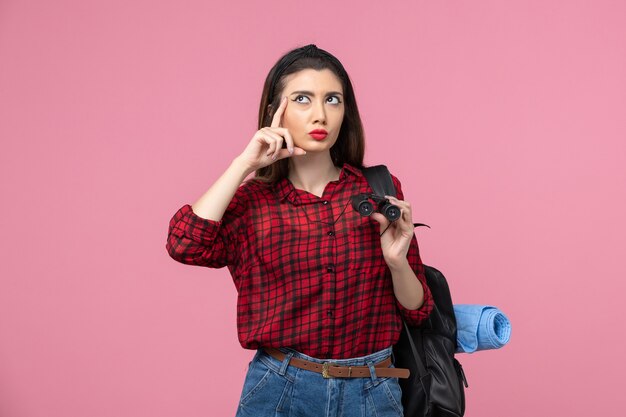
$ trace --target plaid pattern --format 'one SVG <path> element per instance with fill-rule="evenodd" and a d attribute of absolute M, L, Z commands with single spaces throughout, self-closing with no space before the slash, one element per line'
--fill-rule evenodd
<path fill-rule="evenodd" d="M 394 295 L 391 274 L 383 258 L 379 234 L 379 224 L 370 218 L 361 216 L 351 207 L 350 196 L 372 191 L 360 170 L 345 163 L 338 181 L 329 182 L 321 198 L 302 190 L 297 190 L 287 178 L 269 186 L 246 181 L 238 189 L 221 220 L 216 222 L 197 216 L 187 203 L 171 218 L 166 248 L 170 256 L 181 263 L 216 268 L 228 266 L 238 292 L 237 315 L 238 336 L 242 347 L 249 349 L 264 347 L 289 347 L 316 358 L 349 358 L 367 355 L 395 344 L 401 332 L 401 314 L 409 324 L 417 325 L 430 315 L 433 304 L 432 297 L 427 285 L 415 235 L 412 240 L 407 257 L 424 289 L 425 297 L 423 306 L 416 310 L 408 310 L 399 303 Z M 400 182 L 392 175 L 399 199 L 403 200 Z"/>

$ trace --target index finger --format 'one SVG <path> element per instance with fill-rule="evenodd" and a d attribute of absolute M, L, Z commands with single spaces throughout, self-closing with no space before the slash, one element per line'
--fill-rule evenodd
<path fill-rule="evenodd" d="M 281 125 L 281 121 L 284 110 L 286 107 L 287 102 L 287 98 L 286 96 L 281 99 L 281 101 L 280 105 L 277 109 L 274 115 L 272 120 L 271 127 L 280 127 Z"/>

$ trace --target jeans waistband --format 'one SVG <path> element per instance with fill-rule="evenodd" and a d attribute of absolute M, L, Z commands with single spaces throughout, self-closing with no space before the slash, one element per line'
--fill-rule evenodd
<path fill-rule="evenodd" d="M 279 348 L 283 353 L 288 354 L 289 352 L 293 352 L 293 357 L 319 363 L 331 362 L 339 366 L 363 366 L 369 363 L 377 363 L 382 361 L 392 355 L 392 346 L 365 356 L 351 358 L 337 359 L 321 359 L 310 356 L 290 348 Z"/>

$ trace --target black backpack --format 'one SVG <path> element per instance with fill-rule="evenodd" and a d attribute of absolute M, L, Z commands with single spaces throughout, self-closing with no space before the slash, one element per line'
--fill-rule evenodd
<path fill-rule="evenodd" d="M 465 398 L 464 387 L 469 387 L 461 365 L 455 357 L 457 329 L 452 300 L 447 282 L 442 273 L 435 268 L 424 265 L 427 284 L 433 296 L 434 306 L 429 318 L 417 327 L 409 326 L 403 321 L 403 328 L 399 341 L 393 347 L 394 365 L 399 368 L 409 368 L 410 378 L 399 380 L 402 391 L 402 401 L 405 417 L 462 417 L 465 411 Z M 375 194 L 396 196 L 396 191 L 388 169 L 383 165 L 364 168 L 362 171 Z M 413 224 L 418 226 L 423 224 Z"/>

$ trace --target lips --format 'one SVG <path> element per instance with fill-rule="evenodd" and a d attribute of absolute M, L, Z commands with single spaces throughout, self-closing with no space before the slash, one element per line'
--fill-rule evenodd
<path fill-rule="evenodd" d="M 310 132 L 309 133 L 310 136 L 316 140 L 320 141 L 326 138 L 328 133 L 325 130 L 321 129 L 317 129 Z"/>

